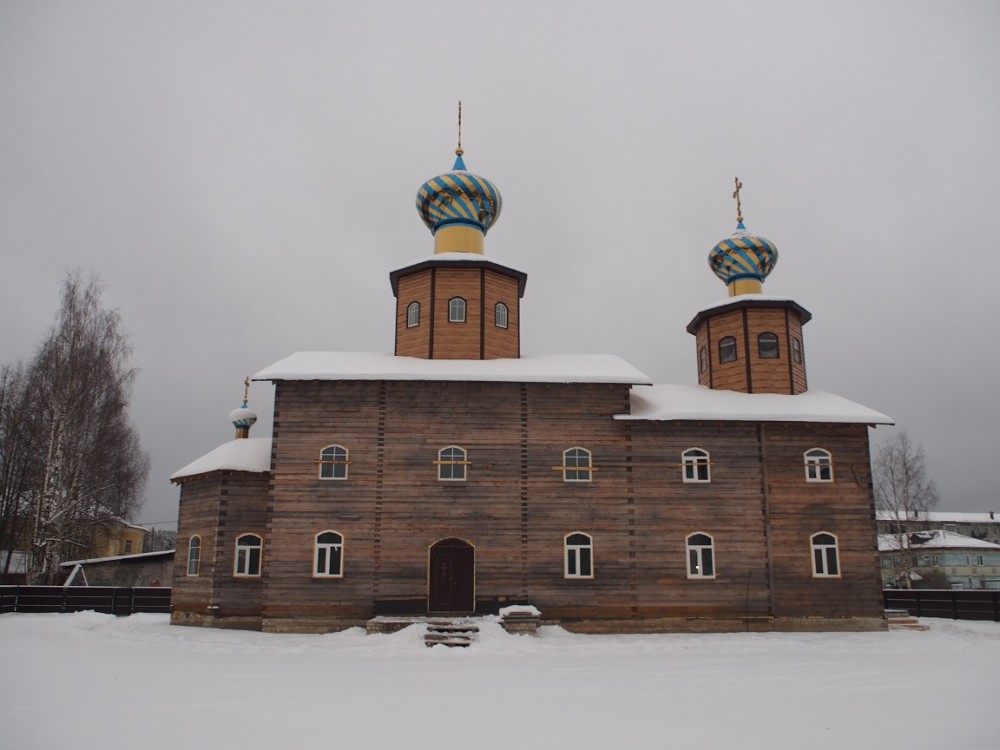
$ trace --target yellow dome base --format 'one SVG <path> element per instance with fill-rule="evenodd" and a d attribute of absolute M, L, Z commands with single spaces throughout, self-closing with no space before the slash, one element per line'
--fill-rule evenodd
<path fill-rule="evenodd" d="M 762 294 L 762 282 L 756 279 L 748 278 L 733 280 L 728 286 L 729 296 L 736 296 L 746 294 Z"/>
<path fill-rule="evenodd" d="M 484 237 L 482 231 L 473 227 L 462 225 L 452 225 L 439 228 L 434 236 L 435 242 L 434 254 L 449 253 L 467 253 L 484 255 Z"/>

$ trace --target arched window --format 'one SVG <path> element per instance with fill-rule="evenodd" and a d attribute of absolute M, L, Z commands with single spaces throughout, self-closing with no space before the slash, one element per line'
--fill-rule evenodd
<path fill-rule="evenodd" d="M 806 479 L 809 482 L 833 482 L 832 465 L 832 457 L 829 451 L 819 448 L 814 448 L 804 453 L 804 459 Z"/>
<path fill-rule="evenodd" d="M 325 447 L 321 450 L 319 464 L 319 478 L 327 480 L 345 480 L 348 476 L 348 469 L 349 463 L 348 459 L 349 453 L 345 447 L 338 445 L 331 445 Z"/>
<path fill-rule="evenodd" d="M 420 321 L 420 303 L 415 301 L 409 304 L 407 308 L 407 327 L 415 327 L 419 325 Z"/>
<path fill-rule="evenodd" d="M 325 531 L 315 536 L 314 555 L 314 577 L 342 577 L 343 547 L 343 536 L 335 531 Z"/>
<path fill-rule="evenodd" d="M 198 576 L 200 568 L 200 560 L 201 538 L 199 535 L 193 535 L 189 541 L 189 545 L 187 563 L 187 576 Z"/>
<path fill-rule="evenodd" d="M 776 334 L 769 332 L 765 332 L 758 335 L 758 349 L 760 358 L 779 358 L 779 342 Z"/>
<path fill-rule="evenodd" d="M 449 322 L 466 322 L 466 300 L 460 297 L 454 297 L 449 300 L 448 313 L 448 318 Z"/>
<path fill-rule="evenodd" d="M 467 459 L 467 451 L 457 446 L 449 446 L 438 450 L 438 479 L 442 481 L 466 481 L 466 467 L 469 463 Z"/>
<path fill-rule="evenodd" d="M 803 360 L 802 351 L 802 346 L 801 341 L 797 338 L 792 338 L 791 342 L 793 361 L 797 364 L 801 364 Z"/>
<path fill-rule="evenodd" d="M 508 310 L 507 305 L 499 301 L 495 306 L 495 323 L 496 327 L 507 329 L 508 325 Z"/>
<path fill-rule="evenodd" d="M 839 559 L 837 538 L 832 534 L 825 532 L 819 532 L 810 537 L 812 555 L 813 577 L 839 577 Z"/>
<path fill-rule="evenodd" d="M 690 534 L 686 539 L 686 546 L 688 562 L 688 578 L 715 578 L 714 551 L 714 545 L 712 537 L 703 533 Z"/>
<path fill-rule="evenodd" d="M 710 454 L 705 450 L 698 448 L 692 448 L 682 452 L 683 477 L 683 481 L 687 483 L 710 482 Z"/>
<path fill-rule="evenodd" d="M 723 337 L 719 342 L 719 359 L 720 363 L 727 363 L 736 361 L 737 357 L 737 347 L 735 337 Z"/>
<path fill-rule="evenodd" d="M 587 534 L 576 532 L 566 536 L 564 541 L 565 551 L 565 565 L 564 574 L 566 578 L 593 578 L 593 545 L 592 538 Z"/>
<path fill-rule="evenodd" d="M 262 538 L 254 534 L 245 534 L 236 539 L 236 551 L 234 571 L 234 575 L 240 577 L 256 577 L 261 575 Z"/>
<path fill-rule="evenodd" d="M 708 368 L 708 355 L 706 346 L 702 346 L 699 350 L 698 360 L 699 372 L 705 372 Z"/>
<path fill-rule="evenodd" d="M 564 451 L 562 469 L 564 481 L 591 482 L 593 469 L 590 450 L 579 447 L 574 447 Z"/>

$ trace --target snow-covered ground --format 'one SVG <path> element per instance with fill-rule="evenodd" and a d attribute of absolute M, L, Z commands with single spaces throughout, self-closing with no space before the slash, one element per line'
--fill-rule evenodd
<path fill-rule="evenodd" d="M 367 636 L 359 630 L 327 635 L 279 635 L 168 626 L 166 615 L 146 615 L 118 618 L 89 612 L 72 615 L 0 615 L 0 745 L 4 750 L 107 747 L 249 749 L 313 748 L 561 748 L 707 748 L 992 749 L 1000 747 L 1000 624 L 926 619 L 930 631 L 844 634 L 771 634 L 582 636 L 547 627 L 539 637 L 507 635 L 494 623 L 485 623 L 479 641 L 467 650 L 424 647 L 418 625 L 393 635 Z"/>

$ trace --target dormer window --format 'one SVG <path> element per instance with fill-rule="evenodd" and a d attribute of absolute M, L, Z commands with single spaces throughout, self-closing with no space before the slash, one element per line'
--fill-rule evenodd
<path fill-rule="evenodd" d="M 507 305 L 499 301 L 495 306 L 495 323 L 496 327 L 505 329 L 508 328 L 508 310 Z"/>
<path fill-rule="evenodd" d="M 409 304 L 407 308 L 407 327 L 417 327 L 420 322 L 420 303 L 415 301 Z"/>
<path fill-rule="evenodd" d="M 737 347 L 735 337 L 725 337 L 719 341 L 719 361 L 723 364 L 736 361 L 737 357 Z"/>
<path fill-rule="evenodd" d="M 466 310 L 467 304 L 465 299 L 460 297 L 454 297 L 449 300 L 448 313 L 448 318 L 449 322 L 458 323 L 462 323 L 466 322 Z"/>
<path fill-rule="evenodd" d="M 779 356 L 779 343 L 777 335 L 766 331 L 758 336 L 758 349 L 760 358 L 772 358 L 777 359 Z"/>

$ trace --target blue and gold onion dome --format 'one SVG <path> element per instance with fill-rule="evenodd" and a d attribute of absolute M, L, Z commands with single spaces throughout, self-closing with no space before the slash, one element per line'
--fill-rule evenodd
<path fill-rule="evenodd" d="M 502 198 L 496 187 L 489 181 L 466 170 L 462 154 L 458 154 L 452 171 L 430 179 L 421 186 L 416 197 L 416 207 L 423 221 L 433 234 L 443 227 L 455 225 L 473 227 L 486 234 L 499 217 L 502 207 Z"/>
<path fill-rule="evenodd" d="M 741 219 L 734 233 L 728 238 L 722 240 L 710 251 L 708 259 L 713 273 L 728 285 L 743 280 L 754 280 L 761 283 L 771 273 L 778 259 L 778 251 L 774 244 L 765 238 L 751 234 L 746 229 Z"/>

